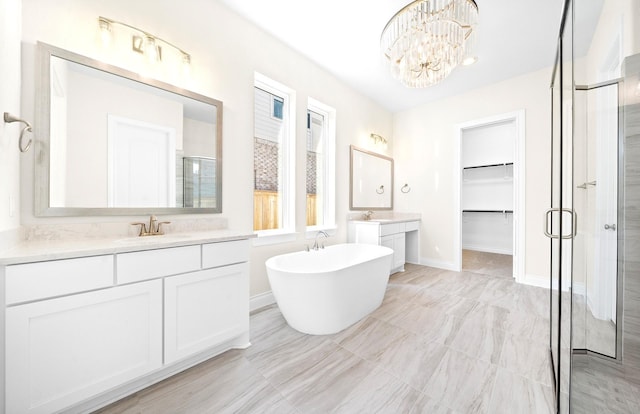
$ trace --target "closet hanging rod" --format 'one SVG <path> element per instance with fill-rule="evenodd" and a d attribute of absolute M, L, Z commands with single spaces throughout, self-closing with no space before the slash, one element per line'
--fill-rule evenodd
<path fill-rule="evenodd" d="M 463 211 L 463 213 L 500 213 L 502 214 L 513 213 L 513 210 L 468 210 L 466 209 L 461 211 Z"/>
<path fill-rule="evenodd" d="M 513 162 L 507 162 L 509 163 L 504 163 L 492 164 L 475 166 L 463 167 L 464 170 L 471 169 L 481 168 L 494 167 L 504 166 L 513 165 Z"/>

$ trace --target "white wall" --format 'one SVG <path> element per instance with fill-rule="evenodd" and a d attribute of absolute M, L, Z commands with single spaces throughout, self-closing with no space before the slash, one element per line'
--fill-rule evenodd
<path fill-rule="evenodd" d="M 453 210 L 458 186 L 454 181 L 454 161 L 460 155 L 455 152 L 457 138 L 454 129 L 457 124 L 524 109 L 526 120 L 526 143 L 525 147 L 526 179 L 525 277 L 548 278 L 549 244 L 542 232 L 542 214 L 549 204 L 550 156 L 550 95 L 549 88 L 551 69 L 545 69 L 439 101 L 427 104 L 395 114 L 393 120 L 394 142 L 394 156 L 396 164 L 396 184 L 401 185 L 408 183 L 412 190 L 405 194 L 396 191 L 394 204 L 397 211 L 418 212 L 422 214 L 421 249 L 421 259 L 423 263 L 453 268 L 457 252 L 453 251 L 455 236 L 452 231 L 458 218 Z"/>
<path fill-rule="evenodd" d="M 586 61 L 579 62 L 586 64 L 585 73 L 586 79 L 580 77 L 576 73 L 576 84 L 591 84 L 610 79 L 602 79 L 601 70 L 615 43 L 619 42 L 618 46 L 622 58 L 640 52 L 640 2 L 636 0 L 606 0 L 603 6 L 598 23 L 589 48 Z M 576 8 L 580 7 L 580 3 L 576 3 Z M 580 28 L 576 26 L 575 30 L 579 32 Z"/>
<path fill-rule="evenodd" d="M 20 106 L 20 85 L 21 81 L 20 64 L 21 0 L 0 0 L 0 7 L 0 77 L 2 84 L 0 91 L 0 117 L 5 111 L 21 117 Z M 19 201 L 19 170 L 20 154 L 17 143 L 20 132 L 24 125 L 16 123 L 7 124 L 0 120 L 0 232 L 17 228 L 20 224 Z M 28 132 L 26 138 L 30 137 Z"/>
<path fill-rule="evenodd" d="M 160 1 L 144 0 L 135 1 L 121 0 L 104 1 L 94 0 L 24 0 L 23 42 L 30 44 L 40 41 L 151 76 L 156 75 L 159 79 L 223 101 L 224 105 L 223 126 L 223 216 L 228 219 L 230 228 L 243 231 L 252 231 L 253 198 L 254 72 L 259 72 L 296 90 L 297 94 L 296 205 L 297 240 L 291 243 L 253 248 L 251 256 L 251 295 L 269 290 L 263 261 L 270 256 L 303 248 L 305 215 L 306 101 L 309 96 L 335 108 L 337 112 L 336 178 L 337 182 L 336 215 L 339 227 L 331 242 L 346 241 L 346 218 L 348 206 L 349 143 L 371 148 L 368 137 L 371 131 L 390 138 L 392 130 L 392 114 L 350 89 L 327 72 L 213 0 Z M 130 52 L 130 44 L 121 41 L 122 49 L 105 49 L 100 45 L 97 20 L 99 15 L 128 23 L 164 38 L 186 50 L 192 57 L 191 76 L 185 78 L 171 71 L 154 72 Z M 22 198 L 24 205 L 22 211 L 24 224 L 112 221 L 129 222 L 127 217 L 39 218 L 33 217 L 33 153 L 21 169 Z M 32 85 L 23 89 L 23 108 L 33 113 L 34 89 Z M 25 67 L 26 76 L 34 76 Z M 386 150 L 389 154 L 393 149 L 390 144 Z"/>

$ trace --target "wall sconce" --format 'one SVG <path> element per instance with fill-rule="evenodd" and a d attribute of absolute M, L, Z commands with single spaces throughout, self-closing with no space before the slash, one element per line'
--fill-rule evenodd
<path fill-rule="evenodd" d="M 374 144 L 378 144 L 376 143 L 380 142 L 386 145 L 387 141 L 388 140 L 380 135 L 373 133 L 372 134 L 371 132 L 370 137 L 374 142 Z"/>
<path fill-rule="evenodd" d="M 111 35 L 112 26 L 117 25 L 123 26 L 135 32 L 132 36 L 132 50 L 136 52 L 147 56 L 150 62 L 157 62 L 162 61 L 162 46 L 164 45 L 176 50 L 182 57 L 182 63 L 187 69 L 191 62 L 191 58 L 189 53 L 169 42 L 157 36 L 143 30 L 122 22 L 117 21 L 100 16 L 98 19 L 102 40 L 105 45 L 109 43 Z"/>

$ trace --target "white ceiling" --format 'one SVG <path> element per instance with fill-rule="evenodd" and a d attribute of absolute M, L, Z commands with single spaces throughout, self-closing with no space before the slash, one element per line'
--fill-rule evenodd
<path fill-rule="evenodd" d="M 395 112 L 533 71 L 551 67 L 555 54 L 563 0 L 476 0 L 479 8 L 479 19 L 477 51 L 479 61 L 474 65 L 456 68 L 449 77 L 439 84 L 428 88 L 418 89 L 407 88 L 391 77 L 379 49 L 380 34 L 389 19 L 411 0 L 269 0 L 219 0 L 230 8 L 323 67 L 343 81 L 389 110 Z M 575 18 L 594 27 L 604 0 L 588 0 L 596 7 Z M 577 47 L 576 55 L 586 53 L 586 47 Z M 588 45 L 591 39 L 586 39 L 581 43 Z"/>

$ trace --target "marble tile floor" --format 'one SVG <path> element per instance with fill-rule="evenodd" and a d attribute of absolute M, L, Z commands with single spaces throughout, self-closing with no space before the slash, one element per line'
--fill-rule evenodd
<path fill-rule="evenodd" d="M 640 371 L 636 369 L 613 362 L 591 355 L 573 355 L 572 362 L 571 405 L 572 413 L 579 414 L 598 414 L 602 413 L 621 414 L 640 413 Z"/>
<path fill-rule="evenodd" d="M 574 293 L 572 305 L 572 334 L 572 345 L 574 349 L 586 349 L 606 355 L 615 357 L 616 351 L 616 325 L 610 320 L 602 320 L 595 317 L 586 302 L 585 296 Z"/>
<path fill-rule="evenodd" d="M 512 279 L 468 272 L 454 272 L 408 264 L 406 272 L 392 274 L 382 306 L 354 325 L 334 335 L 316 336 L 302 334 L 290 328 L 275 305 L 262 309 L 251 315 L 251 347 L 245 350 L 232 350 L 102 409 L 101 413 L 381 413 L 552 413 L 554 405 L 551 370 L 548 354 L 548 290 L 517 284 Z"/>
<path fill-rule="evenodd" d="M 462 265 L 463 271 L 467 271 L 480 274 L 490 275 L 496 277 L 506 277 L 511 278 L 513 274 L 513 256 L 503 254 L 489 253 L 470 250 L 462 250 Z"/>

